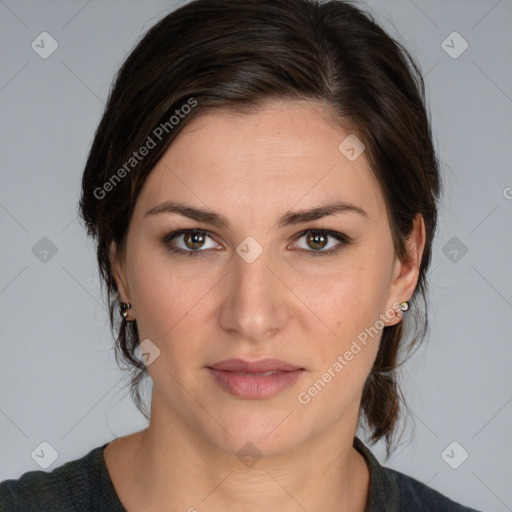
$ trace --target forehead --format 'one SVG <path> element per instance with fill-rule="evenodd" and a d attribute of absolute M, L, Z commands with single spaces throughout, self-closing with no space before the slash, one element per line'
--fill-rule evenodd
<path fill-rule="evenodd" d="M 148 177 L 139 198 L 147 208 L 160 201 L 179 198 L 187 198 L 195 202 L 202 201 L 212 208 L 238 203 L 265 209 L 280 204 L 290 207 L 300 202 L 300 207 L 316 206 L 319 201 L 342 200 L 358 203 L 370 213 L 379 214 L 385 206 L 378 184 L 363 153 L 354 160 L 347 157 L 345 140 L 358 142 L 354 135 L 334 122 L 320 104 L 301 102 L 282 102 L 269 105 L 254 113 L 238 113 L 227 111 L 216 111 L 203 114 L 191 121 L 176 138 Z"/>

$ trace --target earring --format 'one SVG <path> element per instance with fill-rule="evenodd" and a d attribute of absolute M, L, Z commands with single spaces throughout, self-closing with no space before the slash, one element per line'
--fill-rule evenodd
<path fill-rule="evenodd" d="M 131 305 L 132 304 L 128 303 L 121 302 L 120 309 L 120 313 L 123 319 L 125 319 L 127 318 L 129 309 L 131 309 Z"/>
<path fill-rule="evenodd" d="M 404 301 L 399 304 L 402 311 L 407 311 L 409 309 L 409 305 L 407 301 Z"/>

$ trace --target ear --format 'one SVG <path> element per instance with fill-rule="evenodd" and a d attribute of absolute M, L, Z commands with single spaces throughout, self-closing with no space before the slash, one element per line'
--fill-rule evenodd
<path fill-rule="evenodd" d="M 425 224 L 422 214 L 417 214 L 414 220 L 412 232 L 406 241 L 406 248 L 407 254 L 405 260 L 401 262 L 397 255 L 395 262 L 391 287 L 388 298 L 387 311 L 396 310 L 396 305 L 404 301 L 408 301 L 413 294 L 417 284 L 419 276 L 419 271 L 425 244 Z M 401 321 L 401 310 L 398 314 L 392 317 L 387 323 L 387 325 L 395 325 Z"/>
<path fill-rule="evenodd" d="M 131 302 L 129 289 L 127 281 L 125 266 L 125 253 L 123 243 L 119 246 L 113 241 L 110 247 L 110 257 L 112 274 L 116 284 L 119 298 L 121 302 L 129 303 Z"/>

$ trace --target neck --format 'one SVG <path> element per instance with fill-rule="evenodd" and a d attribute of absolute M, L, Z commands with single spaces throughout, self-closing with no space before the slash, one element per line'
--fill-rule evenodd
<path fill-rule="evenodd" d="M 145 430 L 114 442 L 105 451 L 105 458 L 114 484 L 122 502 L 128 510 L 180 510 L 192 512 L 204 510 L 215 512 L 278 510 L 285 512 L 303 510 L 310 512 L 330 510 L 357 512 L 364 512 L 369 488 L 369 472 L 363 457 L 353 446 L 356 426 L 344 436 L 339 429 L 333 429 L 283 454 L 266 457 L 249 459 L 225 452 L 210 444 L 193 430 L 153 411 L 150 426 Z M 115 466 L 122 468 L 122 475 L 116 477 Z M 117 463 L 114 449 L 117 443 Z"/>

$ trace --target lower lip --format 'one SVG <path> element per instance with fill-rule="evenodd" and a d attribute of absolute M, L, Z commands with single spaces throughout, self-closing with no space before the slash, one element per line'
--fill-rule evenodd
<path fill-rule="evenodd" d="M 223 390 L 235 396 L 250 399 L 264 399 L 275 395 L 291 386 L 296 382 L 303 370 L 299 369 L 294 371 L 284 371 L 273 373 L 268 375 L 256 374 L 251 375 L 215 369 L 213 368 L 208 368 L 211 374 Z"/>

